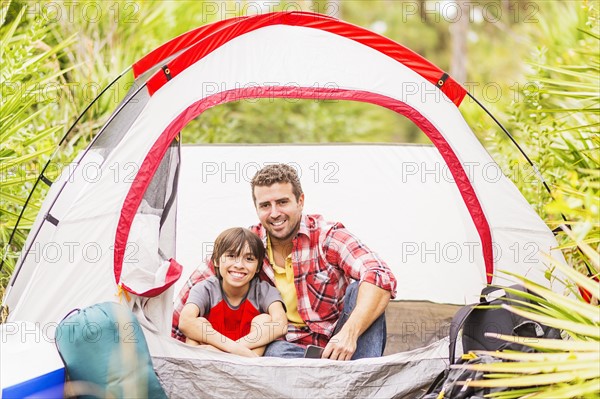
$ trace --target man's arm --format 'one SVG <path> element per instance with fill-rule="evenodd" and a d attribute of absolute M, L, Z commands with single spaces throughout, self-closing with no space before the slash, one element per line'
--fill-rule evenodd
<path fill-rule="evenodd" d="M 324 247 L 327 261 L 342 270 L 347 278 L 351 278 L 360 282 L 355 307 L 347 321 L 337 334 L 331 338 L 323 353 L 323 358 L 327 357 L 332 359 L 349 360 L 355 351 L 358 338 L 384 311 L 391 298 L 395 296 L 396 279 L 386 263 L 355 236 L 341 225 L 338 224 L 328 232 Z"/>
<path fill-rule="evenodd" d="M 192 303 L 187 303 L 182 311 L 179 322 L 179 329 L 189 338 L 195 341 L 213 346 L 225 352 L 248 357 L 257 357 L 257 355 L 243 345 L 234 341 L 215 330 L 207 319 L 203 317 L 199 317 L 199 310 L 198 306 Z"/>
<path fill-rule="evenodd" d="M 326 346 L 321 358 L 328 358 L 334 360 L 350 360 L 356 349 L 357 341 L 360 336 L 385 310 L 391 298 L 391 293 L 373 284 L 366 282 L 359 284 L 357 298 L 355 307 L 344 325 L 337 334 L 332 337 Z"/>
<path fill-rule="evenodd" d="M 355 236 L 341 225 L 337 225 L 327 233 L 327 238 L 323 247 L 327 262 L 342 270 L 346 277 L 363 282 L 368 282 L 390 292 L 392 298 L 394 298 L 397 284 L 396 280 L 389 266 L 373 251 L 362 242 Z"/>

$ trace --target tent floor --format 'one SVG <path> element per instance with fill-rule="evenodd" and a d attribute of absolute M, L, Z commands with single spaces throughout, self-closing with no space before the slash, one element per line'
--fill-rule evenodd
<path fill-rule="evenodd" d="M 424 301 L 391 301 L 386 310 L 387 340 L 386 347 L 384 355 L 407 351 L 426 346 L 448 335 L 450 324 L 454 315 L 461 306 L 456 305 L 440 304 Z"/>

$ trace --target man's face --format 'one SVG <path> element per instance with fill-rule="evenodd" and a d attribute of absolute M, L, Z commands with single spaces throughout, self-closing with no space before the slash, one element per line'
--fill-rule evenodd
<path fill-rule="evenodd" d="M 254 186 L 255 204 L 258 216 L 260 221 L 270 235 L 271 239 L 285 243 L 292 240 L 299 227 L 303 208 L 304 194 L 301 194 L 297 201 L 291 183 L 276 183 L 270 186 Z"/>

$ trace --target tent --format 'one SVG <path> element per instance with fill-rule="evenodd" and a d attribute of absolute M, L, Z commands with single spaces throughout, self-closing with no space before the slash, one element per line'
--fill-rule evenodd
<path fill-rule="evenodd" d="M 253 396 L 366 396 L 405 397 L 427 383 L 443 368 L 447 350 L 444 342 L 405 353 L 347 363 L 276 359 L 247 359 L 190 348 L 169 337 L 174 290 L 200 262 L 205 247 L 223 227 L 254 224 L 247 178 L 257 166 L 269 162 L 294 163 L 303 173 L 308 209 L 342 220 L 391 263 L 399 281 L 398 299 L 460 304 L 472 301 L 485 283 L 504 283 L 493 275 L 501 269 L 519 272 L 546 286 L 544 252 L 562 261 L 552 233 L 479 143 L 458 109 L 467 92 L 446 73 L 405 47 L 365 29 L 323 15 L 299 12 L 282 12 L 229 19 L 201 27 L 171 40 L 132 65 L 136 83 L 88 148 L 53 182 L 30 234 L 2 304 L 10 309 L 9 321 L 26 320 L 44 324 L 55 323 L 71 310 L 113 299 L 128 303 L 142 324 L 159 376 L 172 397 L 189 396 L 194 388 L 206 395 L 228 396 L 228 392 Z M 180 149 L 179 132 L 188 122 L 210 108 L 243 98 L 315 98 L 368 102 L 405 115 L 429 137 L 434 146 L 203 146 Z M 239 379 L 225 388 L 219 381 L 224 375 L 240 375 Z M 296 384 L 280 386 L 290 373 L 295 373 Z M 341 194 L 356 201 L 334 201 Z"/>

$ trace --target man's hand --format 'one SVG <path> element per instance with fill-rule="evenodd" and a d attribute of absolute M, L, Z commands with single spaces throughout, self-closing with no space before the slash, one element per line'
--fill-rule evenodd
<path fill-rule="evenodd" d="M 326 346 L 321 358 L 328 358 L 334 360 L 350 360 L 357 348 L 357 341 L 360 336 L 374 321 L 378 317 L 384 312 L 386 307 L 390 300 L 390 292 L 389 292 L 369 283 L 361 283 L 358 289 L 356 304 L 348 319 L 337 334 L 332 337 Z"/>
<path fill-rule="evenodd" d="M 351 360 L 352 356 L 356 350 L 358 337 L 353 337 L 353 334 L 342 328 L 339 332 L 330 339 L 323 352 L 322 358 L 328 358 L 332 360 L 343 360 L 341 361 Z"/>

